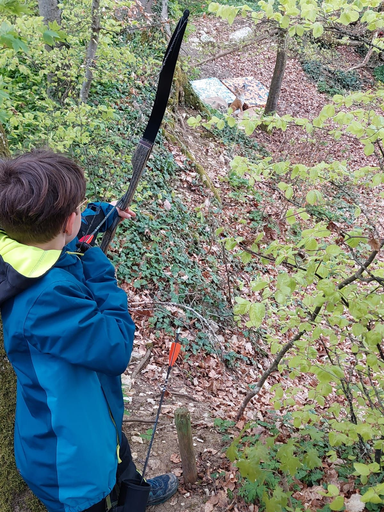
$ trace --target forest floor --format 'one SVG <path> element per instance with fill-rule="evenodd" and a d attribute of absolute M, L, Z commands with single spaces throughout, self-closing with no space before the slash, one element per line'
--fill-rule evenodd
<path fill-rule="evenodd" d="M 179 492 L 166 503 L 152 509 L 161 512 L 189 510 L 202 512 L 219 511 L 258 512 L 258 506 L 244 502 L 237 494 L 239 484 L 236 478 L 236 470 L 225 456 L 225 451 L 231 439 L 239 433 L 247 420 L 254 419 L 264 422 L 274 422 L 279 430 L 284 428 L 272 410 L 270 389 L 274 382 L 285 377 L 273 375 L 258 396 L 251 402 L 240 420 L 236 421 L 236 415 L 251 385 L 273 361 L 260 341 L 259 347 L 242 338 L 241 329 L 216 325 L 211 339 L 219 346 L 229 342 L 232 350 L 255 361 L 254 365 L 241 361 L 233 368 L 229 368 L 217 354 L 189 353 L 180 356 L 173 370 L 165 398 L 146 476 L 150 477 L 167 472 L 173 472 L 180 478 Z M 149 297 L 139 293 L 130 285 L 126 284 L 132 315 L 137 327 L 135 354 L 125 376 L 127 414 L 124 425 L 138 469 L 142 469 L 149 442 L 149 436 L 157 410 L 168 364 L 169 336 L 158 337 L 147 324 L 151 313 L 143 304 Z M 214 187 L 220 190 L 223 215 L 242 236 L 247 235 L 243 224 L 237 223 L 239 204 L 226 188 L 225 179 L 229 171 L 229 162 L 236 153 L 236 143 L 231 148 L 207 135 L 204 129 L 193 130 L 185 121 L 197 112 L 180 108 L 177 135 L 193 156 L 203 167 Z M 251 136 L 275 159 L 289 158 L 308 164 L 345 158 L 353 169 L 370 163 L 370 158 L 365 156 L 362 147 L 345 137 L 336 142 L 324 133 L 320 151 L 314 152 L 311 137 L 303 137 L 302 131 L 293 127 L 284 132 L 279 131 L 269 134 L 259 130 Z M 245 76 L 252 76 L 268 87 L 272 77 L 275 59 L 275 47 L 268 42 L 245 47 L 241 52 L 229 54 L 199 67 L 199 78 L 216 77 L 220 79 Z M 312 118 L 317 116 L 329 99 L 327 95 L 318 92 L 316 84 L 307 77 L 297 59 L 289 58 L 287 64 L 277 113 Z M 187 42 L 182 51 L 183 56 L 188 55 L 192 66 L 209 56 L 220 52 L 226 45 L 230 34 L 245 25 L 252 26 L 248 20 L 236 20 L 232 27 L 212 15 L 193 20 L 194 30 L 190 37 L 198 38 L 207 33 L 216 43 L 199 44 Z M 175 409 L 183 405 L 190 411 L 198 475 L 198 481 L 191 486 L 184 484 L 174 419 Z M 176 193 L 182 197 L 186 206 L 193 209 L 197 204 L 208 210 L 214 198 L 212 191 L 208 190 L 204 193 L 192 186 L 196 173 L 183 165 L 185 157 L 177 144 L 169 143 L 169 147 L 180 166 L 179 183 Z M 307 510 L 316 511 L 327 502 L 312 490 L 303 488 L 301 499 Z M 347 69 L 363 60 L 352 48 L 337 48 L 342 58 L 338 67 Z M 373 83 L 370 69 L 363 68 L 357 71 L 367 88 Z M 132 374 L 148 351 L 149 343 L 152 348 L 146 365 L 132 380 Z M 335 479 L 336 471 L 331 466 L 324 469 L 324 481 L 331 484 Z M 230 268 L 223 271 L 223 281 L 232 273 Z M 296 397 L 298 401 L 306 401 L 304 392 Z M 268 214 L 273 216 L 278 214 L 272 210 Z M 268 271 L 275 272 L 272 264 Z M 242 208 L 253 208 L 243 204 Z M 190 332 L 182 335 L 192 336 Z"/>

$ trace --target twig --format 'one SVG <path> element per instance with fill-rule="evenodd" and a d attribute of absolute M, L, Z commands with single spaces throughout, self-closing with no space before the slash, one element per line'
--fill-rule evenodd
<path fill-rule="evenodd" d="M 363 61 L 360 63 L 354 66 L 353 66 L 347 70 L 349 72 L 353 70 L 361 68 L 366 66 L 373 52 L 374 47 L 371 47 L 367 53 Z M 377 31 L 376 31 L 373 36 L 374 37 L 376 37 L 377 33 Z"/>
<path fill-rule="evenodd" d="M 360 382 L 362 392 L 366 397 L 369 406 L 372 410 L 376 409 L 375 405 L 372 400 L 369 392 L 364 382 L 364 380 L 363 375 L 361 371 L 357 371 Z M 370 381 L 371 386 L 374 387 L 373 384 L 370 373 L 370 369 L 368 366 L 368 377 Z M 383 413 L 383 411 L 380 412 Z M 380 406 L 380 401 L 379 404 Z"/>
<path fill-rule="evenodd" d="M 328 27 L 327 30 L 328 31 L 338 32 L 345 35 L 349 37 L 351 41 L 349 42 L 357 41 L 360 43 L 366 44 L 368 47 L 378 49 L 379 51 L 383 51 L 383 48 L 381 46 L 373 44 L 371 40 L 365 39 L 362 35 L 358 34 L 354 34 L 349 32 L 346 30 L 342 29 L 339 25 L 335 26 Z"/>
<path fill-rule="evenodd" d="M 258 257 L 266 259 L 271 262 L 276 263 L 276 260 L 273 258 L 254 251 L 253 251 L 240 242 L 239 245 L 240 246 L 242 250 Z M 288 268 L 295 270 L 301 270 L 306 272 L 308 270 L 307 269 L 297 264 L 292 264 L 288 262 L 283 260 L 280 264 L 285 266 Z M 319 264 L 314 274 L 319 280 L 325 279 L 322 276 L 317 273 L 317 270 L 321 263 L 320 261 Z M 344 297 L 341 297 L 342 303 L 348 307 L 350 306 Z"/>
<path fill-rule="evenodd" d="M 233 500 L 232 501 L 225 510 L 225 512 L 228 512 L 233 509 L 236 500 L 235 499 Z"/>
<path fill-rule="evenodd" d="M 260 42 L 266 39 L 270 39 L 272 37 L 277 34 L 277 29 L 272 31 L 255 38 L 248 42 L 242 44 L 230 49 L 213 56 L 211 56 L 195 64 L 194 63 L 194 67 L 198 67 L 211 61 L 216 60 L 232 53 L 236 53 L 251 45 L 255 44 L 256 42 Z"/>
<path fill-rule="evenodd" d="M 146 353 L 137 365 L 132 373 L 132 379 L 135 379 L 139 373 L 143 370 L 148 363 L 150 358 L 153 346 L 152 345 L 147 348 L 147 349 Z"/>
<path fill-rule="evenodd" d="M 134 310 L 138 308 L 131 307 L 134 305 L 138 306 L 143 304 L 147 305 L 151 304 L 153 307 L 157 305 L 164 307 L 174 307 L 186 310 L 191 312 L 199 319 L 202 324 L 206 326 L 209 332 L 209 336 L 214 345 L 216 345 L 219 354 L 222 356 L 224 352 L 224 350 L 209 321 L 194 309 L 190 307 L 185 305 L 172 302 L 152 301 L 149 303 L 145 301 L 139 302 L 130 302 L 130 310 Z"/>
<path fill-rule="evenodd" d="M 381 360 L 384 361 L 384 355 L 383 350 L 379 342 L 377 345 L 376 345 L 380 355 Z"/>
<path fill-rule="evenodd" d="M 168 392 L 173 395 L 176 396 L 188 399 L 188 400 L 196 402 L 200 402 L 196 398 L 190 395 L 183 393 L 173 391 L 170 389 L 169 388 Z"/>
<path fill-rule="evenodd" d="M 240 241 L 239 246 L 243 251 L 258 257 L 262 259 L 265 259 L 272 262 L 272 263 L 276 263 L 276 262 L 275 258 L 274 258 L 252 250 L 247 247 L 246 246 L 246 245 L 241 242 Z M 288 268 L 295 270 L 300 270 L 307 271 L 307 269 L 296 264 L 292 264 L 284 260 L 280 263 Z M 320 278 L 322 276 L 316 276 Z"/>
<path fill-rule="evenodd" d="M 372 370 L 368 369 L 368 377 L 370 381 L 370 383 L 374 391 L 378 404 L 379 409 L 381 410 L 382 414 L 384 414 L 384 405 L 376 385 L 374 383 L 372 379 L 371 371 Z"/>
<path fill-rule="evenodd" d="M 372 251 L 370 255 L 367 260 L 363 263 L 358 271 L 354 274 L 340 283 L 338 286 L 339 291 L 340 290 L 349 284 L 360 278 L 364 271 L 366 271 L 368 267 L 369 267 L 376 257 L 379 252 L 380 251 Z M 382 241 L 380 245 L 380 250 L 384 245 L 384 241 Z"/>
<path fill-rule="evenodd" d="M 223 259 L 225 267 L 227 281 L 228 291 L 228 295 L 227 299 L 229 304 L 231 307 L 233 306 L 232 299 L 231 285 L 230 280 L 228 268 L 228 264 L 225 246 L 225 244 L 223 243 L 221 244 L 222 248 Z"/>
<path fill-rule="evenodd" d="M 305 330 L 299 332 L 287 343 L 283 347 L 277 355 L 271 365 L 263 374 L 257 383 L 255 388 L 247 394 L 241 406 L 237 415 L 237 419 L 240 419 L 245 409 L 252 398 L 258 394 L 261 390 L 268 377 L 277 369 L 280 362 L 284 356 L 307 331 Z M 360 278 L 362 274 L 371 264 L 373 262 L 379 251 L 372 251 L 370 255 L 367 259 L 361 266 L 358 271 L 351 276 L 340 283 L 337 288 L 340 290 Z M 317 306 L 310 316 L 309 321 L 311 324 L 315 321 L 323 306 Z M 384 240 L 381 244 L 380 249 L 384 244 Z"/>
<path fill-rule="evenodd" d="M 155 420 L 153 419 L 147 419 L 135 418 L 137 417 L 131 418 L 123 416 L 123 422 L 126 423 L 140 423 L 153 424 Z"/>

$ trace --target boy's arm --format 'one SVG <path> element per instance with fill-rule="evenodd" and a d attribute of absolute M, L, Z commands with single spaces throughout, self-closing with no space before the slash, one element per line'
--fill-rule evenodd
<path fill-rule="evenodd" d="M 135 327 L 128 312 L 126 294 L 116 286 L 116 282 L 110 273 L 104 273 L 105 281 L 96 301 L 92 285 L 86 287 L 74 281 L 66 281 L 62 280 L 51 283 L 47 289 L 39 296 L 31 308 L 24 324 L 24 334 L 29 342 L 40 352 L 51 354 L 68 362 L 110 375 L 120 375 L 127 367 L 131 354 Z"/>
<path fill-rule="evenodd" d="M 115 270 L 111 262 L 99 247 L 92 247 L 85 252 L 81 258 L 86 285 L 91 290 L 100 310 L 103 311 L 108 305 L 111 295 L 115 293 L 124 294 L 126 307 L 127 309 L 127 297 L 124 291 L 118 287 L 115 275 Z"/>

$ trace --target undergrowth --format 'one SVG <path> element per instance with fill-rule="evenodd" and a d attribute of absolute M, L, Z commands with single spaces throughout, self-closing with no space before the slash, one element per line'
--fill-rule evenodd
<path fill-rule="evenodd" d="M 362 86 L 360 78 L 356 71 L 345 71 L 338 69 L 334 69 L 324 64 L 318 60 L 309 60 L 302 63 L 303 69 L 310 79 L 317 83 L 318 92 L 319 91 L 330 95 L 343 94 L 348 91 L 353 91 L 360 90 Z"/>
<path fill-rule="evenodd" d="M 304 484 L 306 489 L 314 488 L 313 493 L 319 493 L 319 501 L 328 496 L 328 503 L 317 511 L 324 512 L 343 509 L 337 486 L 327 484 L 329 471 L 334 471 L 340 485 L 353 481 L 355 487 L 362 495 L 370 487 L 381 484 L 384 478 L 381 473 L 372 474 L 365 480 L 355 470 L 354 463 L 364 462 L 361 456 L 361 447 L 358 443 L 348 446 L 342 444 L 336 448 L 329 443 L 326 421 L 322 429 L 310 425 L 300 428 L 294 427 L 292 415 L 288 414 L 281 416 L 270 410 L 265 421 L 248 422 L 238 436 L 234 437 L 234 424 L 220 419 L 215 419 L 215 426 L 224 435 L 223 439 L 227 444 L 230 437 L 234 438 L 226 452 L 228 457 L 238 468 L 240 475 L 238 494 L 248 503 L 256 504 L 260 512 L 280 512 L 306 510 L 301 493 Z M 378 503 L 366 503 L 366 511 L 379 512 L 382 506 Z M 340 500 L 341 507 L 337 507 Z"/>
<path fill-rule="evenodd" d="M 150 324 L 156 333 L 167 332 L 172 335 L 177 325 L 196 330 L 196 319 L 199 326 L 198 333 L 189 347 L 194 353 L 203 348 L 210 352 L 214 350 L 207 334 L 207 327 L 199 322 L 196 312 L 209 321 L 219 321 L 220 325 L 230 325 L 232 320 L 231 306 L 224 291 L 225 284 L 220 273 L 221 260 L 212 249 L 215 239 L 214 228 L 209 219 L 219 213 L 219 205 L 212 204 L 208 213 L 202 214 L 201 205 L 186 205 L 177 191 L 179 167 L 165 147 L 163 137 L 159 134 L 152 154 L 147 164 L 146 171 L 138 187 L 132 207 L 137 213 L 135 221 L 120 226 L 111 249 L 111 255 L 120 281 L 129 283 L 140 292 L 147 291 L 155 306 Z M 95 85 L 92 92 L 96 102 L 114 105 L 115 111 L 114 119 L 106 125 L 106 131 L 90 146 L 75 147 L 75 153 L 86 168 L 89 180 L 88 187 L 89 196 L 98 200 L 119 198 L 127 188 L 132 171 L 131 157 L 149 116 L 155 92 L 154 87 L 144 83 L 134 85 L 136 108 L 132 108 L 132 84 L 107 83 Z M 164 302 L 190 307 L 175 317 L 167 308 L 160 305 Z M 206 192 L 197 174 L 192 186 L 204 196 Z M 101 154 L 95 148 L 107 145 L 110 153 Z"/>

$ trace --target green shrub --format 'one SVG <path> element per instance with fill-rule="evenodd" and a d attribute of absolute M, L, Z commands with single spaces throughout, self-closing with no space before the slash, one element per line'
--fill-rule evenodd
<path fill-rule="evenodd" d="M 302 63 L 303 69 L 310 79 L 317 83 L 319 92 L 323 92 L 332 95 L 345 93 L 347 91 L 353 91 L 360 90 L 362 85 L 359 75 L 354 71 L 345 71 L 331 68 L 325 65 L 318 60 L 310 60 Z"/>
<path fill-rule="evenodd" d="M 382 65 L 374 68 L 374 75 L 376 79 L 377 80 L 383 82 L 384 82 L 384 65 Z"/>

